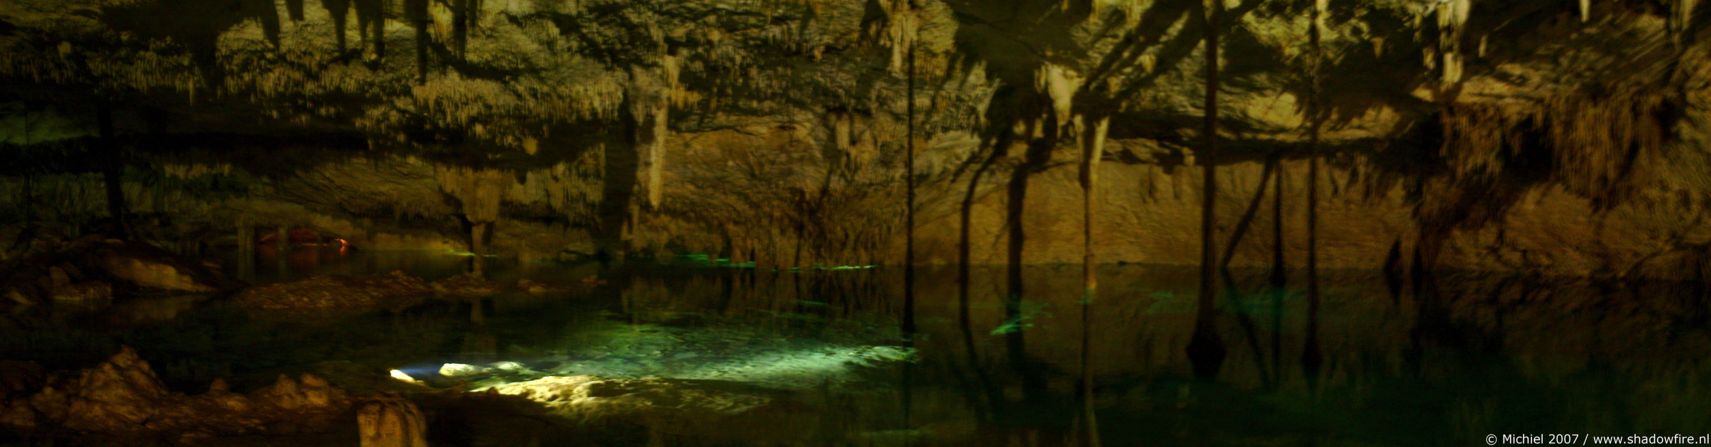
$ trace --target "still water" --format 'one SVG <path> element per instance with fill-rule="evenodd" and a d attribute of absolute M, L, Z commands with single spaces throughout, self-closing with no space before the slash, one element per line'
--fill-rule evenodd
<path fill-rule="evenodd" d="M 973 268 L 965 287 L 952 267 L 922 268 L 912 311 L 905 305 L 900 271 L 888 268 L 797 272 L 681 264 L 640 267 L 536 264 L 492 266 L 489 277 L 501 283 L 525 279 L 564 286 L 563 291 L 537 296 L 515 293 L 477 301 L 431 301 L 412 309 L 324 321 L 277 320 L 248 314 L 218 302 L 143 311 L 147 318 L 107 313 L 6 320 L 0 348 L 7 359 L 31 359 L 52 367 L 86 366 L 124 343 L 137 348 L 170 385 L 195 393 L 220 376 L 239 388 L 264 384 L 281 372 L 318 371 L 339 381 L 341 371 L 392 370 L 430 380 L 444 363 L 520 365 L 522 371 L 477 386 L 552 376 L 652 377 L 742 384 L 796 396 L 806 424 L 761 424 L 718 442 L 737 443 L 745 439 L 809 439 L 825 445 L 1060 445 L 1093 430 L 1106 445 L 1479 445 L 1489 433 L 1663 434 L 1711 432 L 1711 347 L 1707 287 L 1698 283 L 1561 281 L 1547 278 L 1445 273 L 1428 284 L 1391 281 L 1376 272 L 1323 272 L 1319 311 L 1312 313 L 1298 273 L 1281 289 L 1267 285 L 1263 272 L 1233 272 L 1218 303 L 1217 330 L 1229 354 L 1216 378 L 1197 380 L 1184 350 L 1194 326 L 1197 272 L 1183 267 L 1107 266 L 1100 271 L 1101 294 L 1084 307 L 1078 266 Z M 469 259 L 444 252 L 293 253 L 289 257 L 259 259 L 249 280 L 264 283 L 322 274 L 377 274 L 399 270 L 431 280 L 458 274 Z M 1085 416 L 1080 381 L 1090 376 L 1095 425 Z M 499 446 L 507 442 L 477 433 L 468 443 Z M 906 335 L 901 323 L 910 312 L 918 328 Z"/>

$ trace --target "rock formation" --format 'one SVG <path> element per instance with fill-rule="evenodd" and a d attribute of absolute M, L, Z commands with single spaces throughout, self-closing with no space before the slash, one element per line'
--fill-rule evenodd
<path fill-rule="evenodd" d="M 5 400 L 0 402 L 0 424 L 22 429 L 59 430 L 90 436 L 149 436 L 163 434 L 176 437 L 178 442 L 206 442 L 211 438 L 259 433 L 278 434 L 314 432 L 333 428 L 336 417 L 350 410 L 350 397 L 316 376 L 305 374 L 295 379 L 282 375 L 276 384 L 248 394 L 232 394 L 221 380 L 210 385 L 208 393 L 191 396 L 168 391 L 148 364 L 127 346 L 107 361 L 87 370 L 50 376 L 36 388 L 25 378 L 16 387 L 10 377 L 28 376 L 8 367 Z"/>
<path fill-rule="evenodd" d="M 272 284 L 245 289 L 234 298 L 238 304 L 260 317 L 321 317 L 346 316 L 382 310 L 399 310 L 421 302 L 433 291 L 420 279 L 395 271 L 388 275 L 369 277 L 317 276 L 297 281 Z"/>
<path fill-rule="evenodd" d="M 426 435 L 428 424 L 420 409 L 412 402 L 394 395 L 388 395 L 364 403 L 357 411 L 360 447 L 428 447 Z"/>
<path fill-rule="evenodd" d="M 1329 2 L 1318 22 L 1324 58 L 1306 58 L 1310 2 L 1264 0 L 1231 5 L 1216 26 L 1221 39 L 1220 131 L 1200 131 L 1204 28 L 1191 1 L 1132 2 L 1029 0 L 502 2 L 389 2 L 251 3 L 213 13 L 212 1 L 75 2 L 20 0 L 0 6 L 0 75 L 17 101 L 0 114 L 12 164 L 0 179 L 0 208 L 21 211 L 0 235 L 27 240 L 32 228 L 72 228 L 110 218 L 108 203 L 123 204 L 118 226 L 187 246 L 232 233 L 232 222 L 315 225 L 376 245 L 446 248 L 505 256 L 575 259 L 705 253 L 766 267 L 895 263 L 903 259 L 905 214 L 916 217 L 915 253 L 922 264 L 959 262 L 965 239 L 972 263 L 1055 263 L 1081 260 L 1077 184 L 1085 128 L 1107 119 L 1093 233 L 1105 262 L 1197 264 L 1186 242 L 1201 202 L 1200 140 L 1219 142 L 1215 198 L 1221 239 L 1279 219 L 1302 223 L 1305 191 L 1318 191 L 1316 259 L 1325 268 L 1378 268 L 1395 247 L 1429 266 L 1577 275 L 1670 276 L 1711 241 L 1697 223 L 1708 215 L 1708 32 L 1699 2 Z M 1267 265 L 1278 251 L 1252 240 L 1230 240 L 1233 266 Z M 1277 215 L 1234 221 L 1277 180 L 1285 184 Z M 1282 257 L 1295 261 L 1310 245 L 1297 225 L 1283 227 Z M 1321 64 L 1316 97 L 1305 100 L 1301 72 Z M 1306 188 L 1305 159 L 1323 156 L 1323 172 Z M 1013 260 L 1004 228 L 1025 228 Z M 1308 154 L 1307 123 L 1319 123 L 1317 150 Z M 906 182 L 918 187 L 915 205 L 901 204 Z M 903 69 L 912 53 L 920 70 Z M 905 157 L 906 138 L 920 149 Z"/>

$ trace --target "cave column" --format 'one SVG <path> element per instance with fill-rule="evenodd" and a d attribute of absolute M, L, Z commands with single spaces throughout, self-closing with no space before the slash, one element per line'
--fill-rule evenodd
<path fill-rule="evenodd" d="M 492 232 L 493 225 L 497 220 L 505 189 L 509 186 L 510 177 L 501 171 L 493 169 L 475 169 L 459 167 L 436 167 L 436 178 L 443 193 L 454 198 L 460 203 L 469 232 L 468 248 L 473 258 L 470 273 L 479 277 L 485 274 L 485 255 L 488 251 L 487 242 Z"/>
<path fill-rule="evenodd" d="M 637 124 L 635 139 L 636 149 L 639 153 L 639 173 L 642 179 L 648 210 L 659 207 L 663 197 L 664 170 L 666 145 L 670 135 L 669 111 L 674 98 L 678 96 L 678 59 L 672 55 L 661 56 L 659 73 L 632 72 L 632 77 L 647 84 L 638 88 L 631 111 Z"/>

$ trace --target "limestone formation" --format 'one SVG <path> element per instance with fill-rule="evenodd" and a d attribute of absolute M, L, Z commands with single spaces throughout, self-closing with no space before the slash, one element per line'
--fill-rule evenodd
<path fill-rule="evenodd" d="M 282 375 L 276 384 L 248 394 L 231 394 L 221 380 L 211 384 L 206 395 L 186 395 L 168 391 L 151 367 L 127 346 L 108 360 L 88 370 L 54 375 L 44 382 L 28 379 L 29 373 L 19 373 L 17 368 L 0 369 L 7 389 L 0 403 L 0 423 L 14 428 L 67 431 L 86 435 L 151 436 L 165 434 L 200 443 L 212 438 L 260 433 L 284 434 L 325 430 L 332 426 L 332 418 L 350 409 L 349 396 L 316 376 L 305 374 L 296 379 Z"/>
<path fill-rule="evenodd" d="M 240 215 L 263 225 L 290 218 L 348 234 L 358 246 L 423 247 L 529 259 L 612 259 L 703 253 L 767 268 L 896 263 L 904 257 L 905 214 L 917 217 L 916 251 L 922 264 L 956 262 L 965 212 L 970 240 L 1000 241 L 1006 224 L 1031 223 L 1019 263 L 1075 262 L 1083 255 L 1062 247 L 1081 233 L 1057 204 L 1074 201 L 1075 174 L 1063 171 L 1092 122 L 1109 116 L 1097 226 L 1102 260 L 1194 265 L 1179 235 L 1195 224 L 1178 218 L 1200 204 L 1184 168 L 1207 158 L 1197 147 L 1204 29 L 1189 2 L 883 0 L 879 1 L 386 2 L 254 3 L 165 25 L 152 18 L 181 16 L 178 3 L 153 0 L 102 3 L 20 0 L 0 5 L 0 78 L 35 86 L 17 117 L 19 166 L 44 167 L 0 177 L 0 205 L 37 211 L 38 227 L 73 227 L 103 219 L 107 199 L 183 221 L 154 229 L 182 247 L 212 246 L 207 227 L 227 236 Z M 1323 120 L 1318 137 L 1325 167 L 1320 260 L 1325 267 L 1374 268 L 1394 245 L 1443 246 L 1439 261 L 1478 269 L 1663 274 L 1709 237 L 1686 225 L 1707 212 L 1706 152 L 1706 8 L 1692 0 L 1658 2 L 1266 1 L 1226 4 L 1220 97 L 1219 203 L 1244 203 L 1260 190 L 1257 160 L 1276 156 L 1285 168 L 1306 157 L 1308 123 Z M 191 287 L 182 268 L 114 263 L 112 268 L 168 289 Z M 61 99 L 111 98 L 112 136 L 86 124 L 96 111 L 55 105 Z M 1031 186 L 1019 212 L 1002 212 L 1009 177 L 1014 172 Z M 53 168 L 127 152 L 126 167 L 89 172 Z M 1310 62 L 1324 74 L 1311 118 L 1299 84 Z M 1326 58 L 1306 58 L 1308 8 L 1326 11 L 1314 20 Z M 1238 241 L 1232 266 L 1264 264 L 1268 257 Z M 969 250 L 978 264 L 1010 261 L 982 242 Z M 51 296 L 20 288 L 6 302 L 51 302 Z M 904 174 L 904 140 L 917 141 L 915 172 Z M 917 188 L 916 213 L 904 213 L 905 175 Z M 1303 255 L 1304 239 L 1284 243 L 1286 257 Z M 384 51 L 414 38 L 418 52 Z M 229 138 L 200 138 L 199 129 L 218 129 Z M 98 141 L 137 143 L 116 153 Z M 905 121 L 917 124 L 920 138 L 908 138 Z M 903 73 L 911 53 L 919 69 Z"/>
<path fill-rule="evenodd" d="M 367 277 L 317 276 L 298 281 L 272 284 L 246 289 L 235 297 L 236 303 L 261 317 L 326 317 L 345 316 L 383 310 L 402 309 L 421 302 L 434 292 L 421 280 L 396 271 L 388 275 Z"/>
<path fill-rule="evenodd" d="M 412 402 L 395 395 L 386 395 L 371 400 L 361 405 L 357 412 L 360 446 L 365 447 L 427 447 L 426 435 L 429 424 L 420 409 Z"/>

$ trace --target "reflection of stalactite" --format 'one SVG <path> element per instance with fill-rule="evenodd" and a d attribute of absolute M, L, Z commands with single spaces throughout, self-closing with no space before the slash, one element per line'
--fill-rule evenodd
<path fill-rule="evenodd" d="M 431 18 L 428 12 L 428 0 L 405 0 L 405 18 L 413 24 L 415 35 L 415 47 L 417 78 L 417 83 L 422 84 L 426 83 L 428 71 L 429 41 L 429 26 L 431 22 Z"/>
<path fill-rule="evenodd" d="M 271 0 L 251 0 L 244 6 L 247 11 L 253 13 L 262 26 L 265 38 L 277 49 L 281 43 L 281 23 L 275 3 Z"/>
<path fill-rule="evenodd" d="M 383 59 L 385 55 L 385 0 L 354 0 L 359 30 L 359 35 L 363 37 L 367 47 L 366 51 L 371 52 L 370 57 L 375 60 Z"/>
<path fill-rule="evenodd" d="M 466 50 L 469 31 L 473 28 L 476 21 L 479 16 L 481 6 L 479 0 L 450 0 L 456 5 L 451 8 L 453 13 L 452 28 L 452 39 L 458 56 L 462 57 Z"/>
<path fill-rule="evenodd" d="M 348 15 L 351 4 L 351 0 L 321 0 L 322 6 L 329 14 L 331 18 L 335 32 L 336 45 L 340 54 L 343 54 L 348 48 L 346 33 L 346 27 L 348 23 Z"/>
<path fill-rule="evenodd" d="M 293 22 L 300 22 L 305 19 L 304 0 L 285 0 L 288 16 Z"/>

